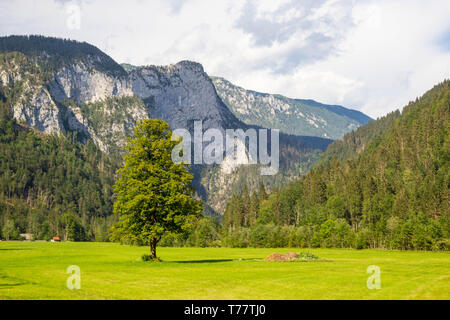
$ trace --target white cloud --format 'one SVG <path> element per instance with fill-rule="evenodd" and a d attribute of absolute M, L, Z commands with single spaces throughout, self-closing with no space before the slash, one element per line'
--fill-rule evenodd
<path fill-rule="evenodd" d="M 355 107 L 372 116 L 377 117 L 402 106 L 445 78 L 450 78 L 450 43 L 439 43 L 440 39 L 450 40 L 448 36 L 450 28 L 450 2 L 445 0 L 426 1 L 386 0 L 377 1 L 315 0 L 252 1 L 160 0 L 156 1 L 80 0 L 72 2 L 81 5 L 81 29 L 68 29 L 66 7 L 69 1 L 35 0 L 2 0 L 0 4 L 0 34 L 41 34 L 76 39 L 94 44 L 118 61 L 136 64 L 169 64 L 185 59 L 201 62 L 209 74 L 222 76 L 248 89 L 277 93 L 297 98 L 310 98 L 326 103 Z"/>

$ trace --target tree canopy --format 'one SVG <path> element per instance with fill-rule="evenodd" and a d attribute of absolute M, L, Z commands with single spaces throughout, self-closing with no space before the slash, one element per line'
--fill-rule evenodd
<path fill-rule="evenodd" d="M 155 247 L 165 233 L 180 233 L 187 229 L 196 217 L 200 215 L 203 208 L 202 202 L 193 198 L 194 190 L 191 184 L 193 177 L 186 164 L 173 163 L 171 156 L 172 150 L 180 141 L 173 141 L 171 129 L 166 122 L 156 119 L 147 119 L 137 123 L 133 136 L 129 138 L 126 147 L 127 153 L 124 157 L 124 166 L 118 170 L 119 177 L 114 187 L 116 199 L 114 206 L 114 211 L 120 218 L 119 222 L 113 227 L 113 239 L 151 245 L 150 258 L 157 259 Z"/>

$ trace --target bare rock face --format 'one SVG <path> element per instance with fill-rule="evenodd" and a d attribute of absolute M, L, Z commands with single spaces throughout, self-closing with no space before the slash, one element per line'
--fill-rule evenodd
<path fill-rule="evenodd" d="M 50 92 L 57 102 L 61 102 L 68 99 L 80 104 L 89 103 L 112 97 L 133 96 L 131 86 L 127 78 L 123 77 L 118 78 L 99 71 L 86 64 L 80 62 L 76 64 L 64 67 L 57 72 L 50 84 Z"/>
<path fill-rule="evenodd" d="M 215 88 L 209 77 L 204 71 L 202 66 L 198 63 L 187 61 L 182 61 L 174 65 L 164 66 L 148 66 L 139 68 L 130 72 L 130 78 L 134 94 L 143 99 L 147 106 L 149 115 L 153 118 L 159 118 L 168 122 L 173 129 L 180 128 L 185 128 L 189 129 L 194 120 L 203 120 L 203 129 L 216 128 L 235 128 L 243 125 L 237 119 L 228 109 L 217 95 Z"/>
<path fill-rule="evenodd" d="M 25 97 L 21 97 L 17 103 L 13 106 L 13 115 L 17 120 L 25 122 L 30 126 L 40 131 L 48 133 L 58 133 L 63 127 L 61 120 L 60 111 L 59 109 L 53 101 L 51 96 L 45 88 L 37 88 L 32 94 L 30 99 L 26 99 Z"/>
<path fill-rule="evenodd" d="M 17 53 L 6 56 L 0 66 L 0 84 L 6 92 L 16 89 L 12 103 L 12 113 L 15 118 L 29 126 L 45 133 L 58 133 L 70 131 L 78 132 L 83 141 L 91 138 L 103 152 L 109 153 L 112 149 L 117 150 L 123 147 L 127 137 L 131 134 L 136 122 L 148 117 L 147 109 L 142 100 L 134 96 L 128 77 L 115 75 L 99 69 L 88 62 L 94 58 L 88 57 L 83 61 L 77 61 L 72 64 L 66 64 L 62 67 L 53 71 L 51 75 L 43 76 L 42 67 L 27 56 Z"/>
<path fill-rule="evenodd" d="M 54 102 L 51 95 L 47 89 L 43 80 L 37 69 L 25 56 L 16 53 L 6 57 L 0 65 L 0 86 L 11 89 L 16 88 L 16 93 L 12 102 L 12 114 L 18 120 L 24 122 L 34 128 L 43 132 L 50 133 L 60 132 L 62 125 L 61 117 L 59 108 Z"/>
<path fill-rule="evenodd" d="M 188 61 L 184 61 L 168 66 L 150 66 L 137 68 L 129 73 L 116 74 L 98 66 L 95 56 L 87 56 L 82 59 L 74 60 L 55 69 L 51 69 L 52 74 L 44 79 L 41 73 L 36 70 L 28 71 L 32 65 L 36 66 L 33 60 L 23 55 L 18 55 L 23 61 L 12 61 L 0 69 L 0 85 L 21 86 L 21 96 L 14 105 L 13 112 L 14 117 L 32 127 L 46 133 L 73 131 L 79 132 L 86 139 L 90 138 L 105 152 L 121 148 L 132 131 L 136 122 L 146 118 L 159 118 L 169 123 L 172 129 L 183 128 L 190 130 L 197 119 L 202 121 L 203 129 L 216 128 L 222 131 L 229 128 L 241 128 L 245 127 L 228 109 L 217 95 L 215 88 L 200 64 Z M 27 68 L 23 67 L 23 62 L 27 64 Z"/>
<path fill-rule="evenodd" d="M 294 252 L 289 252 L 284 254 L 277 253 L 273 253 L 268 256 L 265 260 L 266 261 L 292 261 L 298 258 L 299 256 L 300 255 Z"/>

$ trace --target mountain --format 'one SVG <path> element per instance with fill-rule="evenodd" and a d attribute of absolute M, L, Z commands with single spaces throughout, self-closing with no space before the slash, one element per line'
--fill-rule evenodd
<path fill-rule="evenodd" d="M 186 128 L 192 133 L 195 120 L 201 120 L 203 130 L 215 128 L 223 132 L 227 129 L 239 129 L 246 130 L 252 127 L 259 130 L 259 127 L 247 125 L 235 117 L 217 94 L 210 78 L 205 72 L 201 64 L 189 61 L 182 61 L 173 65 L 165 66 L 151 66 L 137 67 L 130 70 L 129 77 L 134 94 L 143 100 L 146 106 L 150 117 L 163 119 L 173 128 Z M 223 212 L 225 203 L 229 198 L 231 190 L 241 188 L 244 182 L 256 187 L 262 182 L 270 188 L 279 186 L 293 178 L 305 173 L 311 164 L 317 160 L 319 154 L 330 144 L 330 140 L 312 137 L 293 136 L 282 134 L 280 138 L 280 173 L 272 177 L 262 177 L 259 172 L 261 165 L 239 165 L 226 159 L 221 165 L 193 165 L 194 177 L 194 184 L 198 193 L 206 202 L 209 214 L 214 215 Z M 248 158 L 248 152 L 240 157 Z"/>
<path fill-rule="evenodd" d="M 173 128 L 187 128 L 196 120 L 203 120 L 203 129 L 216 128 L 245 128 L 245 124 L 240 121 L 231 113 L 227 107 L 217 95 L 209 77 L 204 71 L 201 64 L 189 61 L 182 61 L 173 65 L 165 66 L 148 66 L 136 68 L 129 73 L 130 83 L 134 94 L 143 100 L 146 104 L 149 113 L 152 117 L 162 119 L 167 122 Z"/>
<path fill-rule="evenodd" d="M 309 247 L 338 247 L 443 250 L 450 250 L 450 81 L 446 80 L 403 108 L 402 112 L 396 111 L 355 131 L 344 136 L 343 140 L 334 142 L 322 156 L 322 161 L 296 182 L 290 184 L 271 194 L 268 199 L 260 203 L 257 221 L 260 225 L 251 226 L 251 231 L 243 230 L 249 226 L 236 226 L 236 221 L 247 221 L 242 217 L 245 213 L 238 204 L 246 202 L 237 195 L 228 205 L 224 221 L 236 229 L 228 238 L 235 239 L 244 234 L 259 233 L 254 238 L 264 238 L 261 234 L 269 223 L 277 225 L 290 225 L 283 234 L 290 244 Z M 248 245 L 255 245 L 251 240 L 242 239 Z"/>
<path fill-rule="evenodd" d="M 75 41 L 37 36 L 12 36 L 0 38 L 0 90 L 15 119 L 20 123 L 47 134 L 62 134 L 75 137 L 79 142 L 86 143 L 91 140 L 105 154 L 116 158 L 123 155 L 126 138 L 132 134 L 136 121 L 147 118 L 159 118 L 169 123 L 172 129 L 185 128 L 192 132 L 194 120 L 202 120 L 203 130 L 216 127 L 220 130 L 261 128 L 244 123 L 231 112 L 218 95 L 210 78 L 199 63 L 184 61 L 168 66 L 122 66 L 92 45 Z M 280 169 L 278 175 L 261 177 L 259 173 L 260 165 L 242 166 L 226 159 L 221 165 L 193 165 L 196 186 L 199 196 L 206 201 L 209 214 L 220 214 L 233 189 L 246 182 L 253 185 L 264 182 L 270 190 L 304 174 L 326 148 L 332 140 L 315 137 L 305 137 L 280 134 Z M 248 149 L 243 156 L 248 158 Z"/>
<path fill-rule="evenodd" d="M 44 133 L 76 132 L 80 140 L 84 142 L 91 138 L 103 152 L 117 151 L 122 149 L 127 137 L 131 134 L 136 121 L 149 117 L 143 101 L 134 96 L 128 76 L 124 69 L 105 54 L 93 46 L 80 42 L 37 36 L 12 36 L 0 39 L 0 53 L 3 52 L 0 61 L 0 83 L 4 91 L 14 91 L 10 103 L 15 118 Z"/>
<path fill-rule="evenodd" d="M 321 104 L 313 100 L 309 100 L 293 99 L 278 95 L 257 92 L 243 89 L 220 77 L 211 77 L 218 94 L 224 102 L 238 119 L 246 123 L 269 128 L 276 128 L 286 133 L 297 135 L 322 137 L 332 139 L 340 139 L 343 135 L 372 120 L 371 118 L 358 111 L 345 108 L 341 106 Z"/>

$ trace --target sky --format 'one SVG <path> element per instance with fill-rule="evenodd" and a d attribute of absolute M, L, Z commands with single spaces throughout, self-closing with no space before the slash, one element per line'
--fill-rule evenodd
<path fill-rule="evenodd" d="M 108 54 L 118 62 L 139 65 L 165 65 L 187 60 L 199 61 L 209 75 L 220 76 L 244 88 L 264 92 L 281 94 L 292 98 L 311 99 L 324 103 L 341 105 L 359 110 L 375 118 L 402 107 L 445 79 L 450 79 L 450 0 L 381 0 L 377 1 L 367 0 L 213 0 L 126 0 L 0 0 L 0 35 L 23 34 L 38 34 L 72 39 L 93 44 Z"/>

